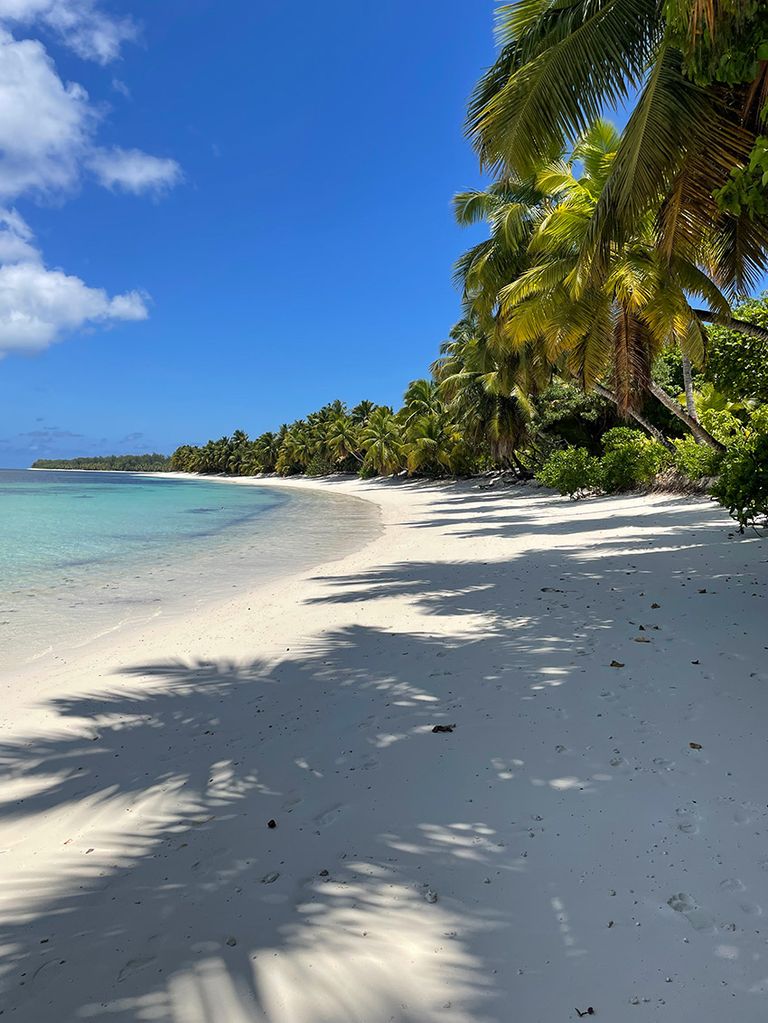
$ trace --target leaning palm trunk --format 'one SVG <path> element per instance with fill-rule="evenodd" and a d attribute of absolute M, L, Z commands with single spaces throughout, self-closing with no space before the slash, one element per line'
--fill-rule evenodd
<path fill-rule="evenodd" d="M 651 380 L 647 388 L 667 409 L 688 427 L 698 443 L 706 444 L 715 450 L 721 452 L 725 451 L 725 446 L 718 441 L 674 399 L 655 382 Z"/>
<path fill-rule="evenodd" d="M 689 415 L 698 422 L 699 421 L 694 398 L 692 368 L 691 360 L 686 355 L 682 355 L 682 366 L 686 407 Z"/>
<path fill-rule="evenodd" d="M 669 450 L 673 450 L 674 447 L 670 440 L 654 425 L 638 411 L 634 409 L 629 409 L 629 415 L 656 440 Z M 614 393 L 608 388 L 599 383 L 595 385 L 595 392 L 618 406 L 618 399 Z"/>
<path fill-rule="evenodd" d="M 698 319 L 704 322 L 715 324 L 752 337 L 768 342 L 768 329 L 752 323 L 710 311 L 696 308 L 692 310 Z"/>

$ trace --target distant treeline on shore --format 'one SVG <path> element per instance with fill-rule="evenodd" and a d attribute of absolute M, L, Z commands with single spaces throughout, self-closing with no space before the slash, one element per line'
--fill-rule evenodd
<path fill-rule="evenodd" d="M 38 459 L 33 463 L 32 468 L 39 469 L 64 469 L 110 471 L 171 471 L 170 457 L 157 453 L 146 454 L 97 456 L 91 457 L 81 457 L 69 459 Z"/>

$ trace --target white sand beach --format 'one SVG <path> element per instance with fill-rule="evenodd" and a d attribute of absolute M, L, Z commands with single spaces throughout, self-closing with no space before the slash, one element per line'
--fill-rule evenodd
<path fill-rule="evenodd" d="M 3 678 L 0 930 L 3 961 L 0 1010 L 18 1023 L 86 1021 L 196 1023 L 555 1023 L 588 1011 L 604 1021 L 755 1022 L 768 1019 L 768 795 L 765 782 L 768 710 L 768 545 L 751 534 L 740 537 L 723 510 L 707 500 L 659 495 L 567 501 L 535 488 L 480 490 L 476 484 L 268 481 L 268 486 L 325 487 L 377 503 L 383 524 L 380 537 L 351 555 L 181 620 L 159 619 L 141 631 L 126 631 L 62 660 L 56 671 Z"/>

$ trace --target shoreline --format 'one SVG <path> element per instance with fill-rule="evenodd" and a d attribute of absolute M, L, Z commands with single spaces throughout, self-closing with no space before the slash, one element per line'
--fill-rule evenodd
<path fill-rule="evenodd" d="M 249 485 L 324 490 L 375 502 L 383 532 L 359 550 L 249 592 L 185 620 L 157 622 L 138 636 L 123 634 L 10 698 L 2 738 L 7 781 L 0 837 L 4 878 L 0 915 L 9 973 L 2 981 L 4 1002 L 23 1023 L 85 1018 L 109 1021 L 328 1023 L 506 1023 L 514 1014 L 537 1023 L 575 1018 L 574 1005 L 620 1021 L 647 1005 L 657 1018 L 756 1021 L 764 1016 L 765 945 L 761 925 L 768 815 L 760 783 L 768 684 L 763 635 L 767 577 L 761 541 L 739 536 L 724 511 L 705 499 L 654 494 L 571 502 L 534 488 L 482 489 L 470 483 L 202 478 Z M 432 734 L 435 724 L 456 725 L 450 734 Z"/>
<path fill-rule="evenodd" d="M 54 577 L 39 582 L 19 584 L 18 590 L 28 598 L 26 604 L 14 604 L 13 590 L 5 596 L 6 613 L 14 615 L 14 634 L 7 638 L 5 663 L 0 664 L 0 687 L 72 664 L 131 634 L 145 632 L 155 620 L 160 628 L 173 630 L 175 621 L 193 614 L 204 615 L 207 610 L 230 602 L 234 592 L 254 595 L 269 584 L 299 575 L 311 566 L 334 561 L 365 544 L 370 533 L 378 529 L 378 518 L 351 514 L 354 529 L 344 543 L 339 543 L 322 524 L 315 527 L 312 522 L 337 504 L 337 498 L 316 495 L 311 499 L 293 499 L 282 487 L 267 487 L 282 505 L 269 510 L 267 515 L 233 522 L 203 536 L 191 535 L 185 543 L 162 545 L 133 560 L 94 562 L 79 579 L 68 578 L 66 588 Z M 190 482 L 203 485 L 236 481 L 178 473 L 175 482 Z M 307 550 L 290 552 L 291 529 L 306 530 Z M 168 473 L 130 473 L 123 474 L 167 483 Z M 34 629 L 37 645 L 24 654 L 24 629 Z M 86 472 L 90 478 L 95 474 L 89 470 L 57 470 L 64 472 Z M 376 507 L 370 502 L 363 502 L 367 510 Z M 358 499 L 344 495 L 341 502 Z"/>

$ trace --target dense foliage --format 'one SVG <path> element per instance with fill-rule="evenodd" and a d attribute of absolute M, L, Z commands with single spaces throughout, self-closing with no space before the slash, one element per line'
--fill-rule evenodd
<path fill-rule="evenodd" d="M 32 468 L 41 469 L 65 469 L 138 472 L 143 471 L 171 471 L 171 461 L 169 456 L 156 453 L 83 457 L 68 459 L 38 459 L 33 463 Z"/>
<path fill-rule="evenodd" d="M 721 326 L 711 326 L 708 331 L 709 338 L 707 366 L 707 376 L 718 390 L 732 400 L 750 399 L 763 403 L 768 403 L 768 339 L 749 335 Z M 765 297 L 761 299 L 749 299 L 736 307 L 734 314 L 740 320 L 768 329 L 768 302 Z"/>
<path fill-rule="evenodd" d="M 747 524 L 764 522 L 768 517 L 768 406 L 763 406 L 753 414 L 749 424 L 738 436 L 727 450 L 720 465 L 718 478 L 712 492 L 737 520 L 742 531 Z"/>
<path fill-rule="evenodd" d="M 672 463 L 672 456 L 664 446 L 641 432 L 630 428 L 617 427 L 608 431 L 602 438 L 604 453 L 601 457 L 596 457 L 583 447 L 571 447 L 554 452 L 544 463 L 537 474 L 538 481 L 571 497 L 578 497 L 594 491 L 613 493 L 630 490 L 650 484 L 661 469 Z"/>

